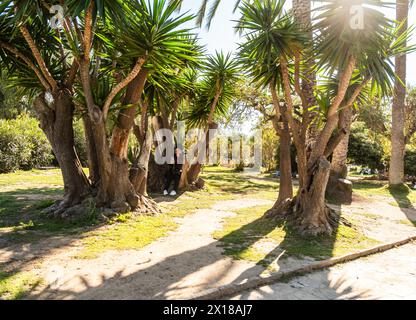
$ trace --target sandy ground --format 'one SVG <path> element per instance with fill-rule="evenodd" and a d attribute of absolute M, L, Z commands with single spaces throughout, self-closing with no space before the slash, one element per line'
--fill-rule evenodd
<path fill-rule="evenodd" d="M 244 198 L 219 202 L 211 208 L 200 210 L 179 220 L 181 226 L 169 235 L 139 250 L 107 251 L 95 260 L 82 260 L 74 258 L 83 248 L 79 239 L 68 237 L 62 238 L 58 237 L 24 246 L 17 245 L 0 248 L 0 262 L 17 267 L 24 264 L 26 269 L 30 269 L 44 279 L 45 283 L 29 296 L 30 299 L 184 299 L 204 290 L 232 283 L 240 283 L 248 278 L 266 272 L 264 268 L 253 263 L 245 261 L 236 261 L 223 255 L 219 242 L 212 238 L 212 233 L 220 228 L 224 218 L 234 215 L 233 210 L 262 205 L 272 205 L 272 201 Z M 371 237 L 386 242 L 397 240 L 416 234 L 416 230 L 412 224 L 401 223 L 415 214 L 415 210 L 402 209 L 377 201 L 364 203 L 358 201 L 351 206 L 343 207 L 342 212 L 354 219 L 364 219 L 367 224 L 366 233 Z M 304 288 L 325 288 L 321 296 L 317 290 L 299 291 L 299 295 L 294 295 L 288 290 L 280 295 L 280 285 L 290 290 L 303 289 L 301 284 L 282 284 L 247 293 L 238 298 L 305 298 L 310 294 L 318 292 L 315 298 L 326 298 L 351 297 L 340 294 L 334 287 L 343 280 L 344 274 L 337 267 L 310 275 L 312 280 Z M 274 262 L 274 270 L 290 270 L 310 263 L 311 259 L 284 258 Z M 359 260 L 346 273 L 347 280 L 351 280 L 358 269 L 371 275 L 371 268 L 361 267 L 361 261 L 365 266 L 366 260 Z M 393 281 L 396 274 L 391 271 L 395 269 L 393 265 L 380 275 L 380 277 L 387 277 Z M 410 255 L 416 256 L 415 247 L 408 246 L 401 257 L 405 260 Z M 405 269 L 402 273 L 402 285 L 406 287 L 406 279 L 411 278 Z M 371 213 L 377 218 L 358 215 L 357 212 Z M 366 289 L 365 274 L 358 280 Z M 409 298 L 413 295 L 412 291 L 404 291 Z M 357 293 L 361 287 L 357 285 L 353 292 Z M 412 282 L 408 280 L 408 286 L 416 287 Z"/>
<path fill-rule="evenodd" d="M 201 290 L 233 282 L 239 282 L 243 273 L 247 277 L 261 273 L 263 269 L 250 262 L 242 261 L 235 261 L 222 255 L 222 250 L 216 240 L 212 238 L 211 234 L 220 227 L 223 219 L 233 214 L 232 210 L 253 206 L 273 204 L 269 201 L 250 199 L 221 202 L 209 209 L 199 210 L 195 213 L 182 219 L 180 228 L 166 237 L 159 240 L 140 250 L 110 251 L 93 260 L 79 260 L 71 258 L 80 248 L 74 248 L 53 254 L 45 259 L 40 269 L 49 286 L 33 293 L 32 298 L 51 299 L 164 299 L 185 298 Z"/>
<path fill-rule="evenodd" d="M 371 299 L 416 300 L 416 242 L 379 254 L 310 274 L 292 279 L 287 283 L 279 283 L 243 293 L 231 298 L 235 300 L 245 299 L 268 300 L 318 300 L 351 299 Z"/>

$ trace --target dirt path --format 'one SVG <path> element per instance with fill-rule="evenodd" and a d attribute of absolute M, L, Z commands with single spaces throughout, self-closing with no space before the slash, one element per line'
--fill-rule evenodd
<path fill-rule="evenodd" d="M 251 277 L 267 272 L 265 268 L 248 261 L 238 261 L 224 255 L 220 242 L 212 238 L 212 233 L 220 228 L 224 219 L 232 215 L 239 209 L 265 205 L 273 205 L 273 201 L 245 198 L 241 194 L 238 199 L 219 202 L 209 209 L 203 209 L 178 220 L 180 226 L 177 230 L 147 246 L 139 250 L 107 251 L 94 260 L 84 260 L 75 258 L 83 249 L 83 243 L 76 237 L 57 237 L 20 247 L 16 246 L 0 249 L 0 263 L 11 265 L 25 262 L 26 268 L 31 268 L 39 276 L 44 279 L 44 285 L 33 291 L 28 298 L 33 299 L 184 299 L 204 290 L 232 283 L 240 283 Z M 341 207 L 344 215 L 367 222 L 365 232 L 370 237 L 383 242 L 401 239 L 415 234 L 416 230 L 409 220 L 415 213 L 415 209 L 403 210 L 380 201 L 363 203 L 356 202 L 351 206 Z M 332 286 L 333 281 L 338 282 L 343 279 L 328 277 L 328 271 L 323 271 L 318 275 L 310 275 L 318 278 L 308 287 L 316 289 L 315 285 L 328 289 L 325 294 L 331 298 L 343 296 Z M 297 259 L 289 257 L 276 262 L 275 271 L 283 271 L 299 267 L 310 263 L 311 259 Z M 240 298 L 275 298 L 284 297 L 276 293 L 281 289 L 266 288 L 259 291 L 248 292 Z M 291 288 L 296 291 L 300 285 L 295 284 Z M 289 289 L 285 294 L 295 297 Z M 302 298 L 302 289 L 297 297 Z M 314 289 L 304 294 L 313 294 Z M 316 298 L 326 296 L 317 294 Z M 388 272 L 383 276 L 390 277 Z M 355 289 L 351 292 L 357 293 Z"/>
<path fill-rule="evenodd" d="M 416 242 L 379 254 L 310 274 L 292 279 L 287 283 L 280 283 L 255 290 L 245 292 L 232 298 L 234 299 L 246 299 L 299 300 L 358 299 L 383 299 L 416 300 Z"/>
<path fill-rule="evenodd" d="M 31 298 L 54 299 L 160 299 L 186 298 L 202 290 L 242 280 L 247 277 L 261 273 L 263 268 L 247 261 L 236 261 L 222 255 L 222 249 L 211 234 L 220 227 L 223 219 L 233 214 L 232 210 L 262 205 L 272 205 L 271 201 L 254 199 L 240 199 L 218 203 L 210 209 L 199 210 L 195 213 L 182 219 L 178 230 L 140 250 L 109 251 L 101 255 L 98 259 L 90 260 L 81 260 L 72 258 L 81 247 L 74 246 L 66 250 L 62 250 L 46 258 L 40 267 L 42 277 L 46 280 L 47 286 L 33 293 Z"/>

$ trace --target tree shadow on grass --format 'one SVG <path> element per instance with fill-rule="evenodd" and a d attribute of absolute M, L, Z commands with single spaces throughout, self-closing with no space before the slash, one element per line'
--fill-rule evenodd
<path fill-rule="evenodd" d="M 415 206 L 410 199 L 410 193 L 412 192 L 410 188 L 405 185 L 401 186 L 393 187 L 388 188 L 389 192 L 396 202 L 401 211 L 405 214 L 408 220 L 415 226 L 416 226 L 416 210 Z"/>
<path fill-rule="evenodd" d="M 20 272 L 24 270 L 36 260 L 40 259 L 49 255 L 55 250 L 68 246 L 80 237 L 83 233 L 93 229 L 100 225 L 99 221 L 94 217 L 90 217 L 73 222 L 69 222 L 51 218 L 44 215 L 41 211 L 50 206 L 56 201 L 62 198 L 63 188 L 32 187 L 0 192 L 0 271 L 2 275 L 1 280 L 3 284 L 19 276 Z M 22 297 L 19 293 L 18 297 Z"/>
<path fill-rule="evenodd" d="M 293 258 L 298 253 L 307 251 L 322 255 L 321 259 L 332 255 L 336 237 L 325 238 L 325 244 L 320 244 L 319 240 L 299 237 L 286 223 L 280 220 L 257 219 L 205 246 L 201 246 L 183 243 L 184 251 L 178 250 L 165 257 L 144 263 L 133 271 L 128 272 L 125 270 L 133 266 L 127 266 L 111 275 L 100 275 L 102 284 L 96 285 L 91 284 L 86 276 L 79 276 L 78 282 L 83 284 L 81 289 L 65 283 L 59 288 L 48 287 L 28 298 L 34 299 L 156 299 L 189 298 L 190 292 L 194 294 L 207 289 L 230 283 L 240 284 L 249 278 L 262 274 L 273 261 L 284 270 L 284 258 Z M 254 245 L 276 230 L 276 228 L 281 228 L 286 231 L 282 242 L 269 251 L 264 258 L 244 271 L 237 267 L 238 263 L 221 255 L 221 251 L 236 258 L 242 255 Z M 361 294 L 350 295 L 354 292 L 352 287 L 344 285 L 341 280 L 327 288 L 327 296 L 334 298 L 349 294 L 351 298 L 358 298 Z M 310 260 L 299 260 L 299 266 L 310 263 Z M 243 293 L 242 298 L 246 299 L 250 297 L 250 293 Z M 276 295 L 270 294 L 264 298 L 274 299 Z M 71 282 L 75 279 L 67 279 Z"/>

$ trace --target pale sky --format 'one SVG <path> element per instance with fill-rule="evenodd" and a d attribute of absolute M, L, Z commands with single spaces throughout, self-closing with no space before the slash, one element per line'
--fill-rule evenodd
<path fill-rule="evenodd" d="M 235 51 L 240 37 L 235 33 L 234 28 L 235 22 L 231 21 L 239 18 L 239 13 L 233 14 L 233 10 L 235 2 L 234 0 L 223 0 L 212 23 L 210 30 L 208 32 L 204 27 L 200 30 L 196 30 L 199 34 L 202 43 L 206 45 L 209 53 L 213 53 L 217 50 L 223 50 L 224 52 Z M 416 53 L 408 55 L 408 77 L 407 82 L 412 85 L 416 85 Z M 197 13 L 201 2 L 200 0 L 184 0 L 182 8 L 182 12 L 189 11 L 193 13 Z M 416 24 L 416 3 L 409 13 L 410 24 Z M 386 10 L 385 14 L 391 18 L 395 18 L 395 9 L 391 10 Z M 291 8 L 291 0 L 287 0 L 287 8 Z M 416 34 L 412 40 L 412 44 L 416 44 Z"/>

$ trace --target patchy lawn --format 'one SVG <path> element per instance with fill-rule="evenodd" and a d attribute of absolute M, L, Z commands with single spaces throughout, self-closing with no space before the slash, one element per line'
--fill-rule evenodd
<path fill-rule="evenodd" d="M 94 213 L 82 220 L 71 222 L 49 219 L 42 214 L 42 210 L 51 205 L 63 195 L 63 182 L 59 169 L 44 170 L 20 171 L 14 173 L 0 175 L 0 248 L 15 245 L 27 246 L 49 238 L 61 237 L 67 239 L 79 239 L 84 247 L 75 258 L 86 259 L 92 259 L 108 250 L 139 249 L 168 234 L 179 226 L 178 218 L 194 212 L 199 209 L 209 208 L 218 201 L 234 199 L 238 195 L 249 195 L 253 198 L 257 197 L 274 199 L 277 193 L 278 185 L 276 181 L 247 179 L 229 169 L 219 168 L 206 168 L 202 176 L 206 179 L 206 190 L 195 192 L 187 192 L 183 194 L 174 201 L 154 194 L 164 212 L 156 217 L 146 216 L 137 216 L 130 214 L 119 216 L 104 224 Z M 16 269 L 6 268 L 0 264 L 0 298 L 9 298 L 14 299 L 21 298 L 33 285 L 38 283 L 38 279 L 32 278 L 30 273 Z M 63 241 L 65 245 L 72 241 Z"/>
<path fill-rule="evenodd" d="M 42 280 L 38 278 L 31 272 L 10 272 L 8 273 L 0 271 L 0 299 L 7 300 L 14 300 L 23 298 L 26 294 L 33 290 L 42 283 Z"/>
<path fill-rule="evenodd" d="M 363 180 L 354 181 L 353 187 L 355 192 L 360 195 L 366 197 L 372 197 L 376 196 L 381 197 L 388 199 L 390 205 L 396 206 L 402 208 L 413 208 L 416 204 L 416 190 L 411 189 L 406 186 L 393 187 L 389 187 L 388 182 L 384 181 Z"/>
<path fill-rule="evenodd" d="M 217 167 L 204 168 L 202 176 L 206 182 L 205 190 L 194 192 L 186 192 L 175 198 L 169 198 L 158 195 L 152 195 L 164 211 L 158 216 L 139 216 L 131 214 L 121 215 L 104 223 L 93 209 L 90 216 L 72 223 L 46 218 L 41 211 L 52 204 L 62 196 L 63 184 L 59 170 L 37 170 L 0 175 L 0 249 L 5 248 L 6 259 L 0 260 L 0 299 L 20 299 L 42 282 L 30 271 L 31 261 L 40 262 L 42 258 L 53 254 L 53 249 L 68 248 L 76 242 L 77 249 L 71 258 L 84 259 L 93 259 L 110 250 L 140 249 L 175 230 L 180 226 L 181 218 L 198 210 L 212 208 L 214 204 L 222 201 L 244 199 L 258 199 L 275 201 L 279 187 L 278 180 L 261 174 L 257 176 L 246 173 L 237 173 L 230 169 Z M 243 209 L 226 209 L 236 215 L 226 217 L 222 228 L 214 233 L 214 237 L 224 249 L 224 253 L 236 259 L 248 260 L 267 267 L 280 256 L 307 257 L 318 259 L 340 255 L 374 245 L 379 242 L 368 235 L 365 220 L 374 219 L 374 226 L 381 220 L 377 214 L 368 210 L 370 200 L 375 197 L 392 208 L 412 208 L 412 203 L 416 202 L 416 191 L 404 188 L 392 190 L 387 187 L 385 183 L 374 181 L 359 181 L 354 184 L 354 191 L 364 199 L 360 204 L 365 207 L 346 218 L 354 223 L 354 228 L 340 226 L 332 237 L 309 238 L 301 237 L 285 224 L 262 219 L 263 214 L 271 206 L 260 206 Z M 403 228 L 410 228 L 413 223 L 404 216 L 396 221 Z M 13 253 L 11 263 L 7 255 Z M 35 246 L 38 251 L 33 255 Z"/>
<path fill-rule="evenodd" d="M 366 248 L 373 246 L 379 242 L 364 235 L 357 226 L 352 227 L 340 226 L 332 236 L 322 236 L 313 238 L 301 236 L 283 221 L 278 222 L 273 220 L 262 218 L 268 207 L 256 207 L 258 208 L 243 209 L 235 211 L 236 215 L 227 219 L 223 225 L 223 229 L 215 232 L 213 237 L 222 243 L 226 254 L 231 256 L 236 259 L 242 259 L 252 261 L 267 267 L 276 259 L 281 255 L 284 257 L 293 256 L 301 258 L 306 257 L 310 257 L 319 260 L 334 256 L 343 255 L 350 252 Z"/>

